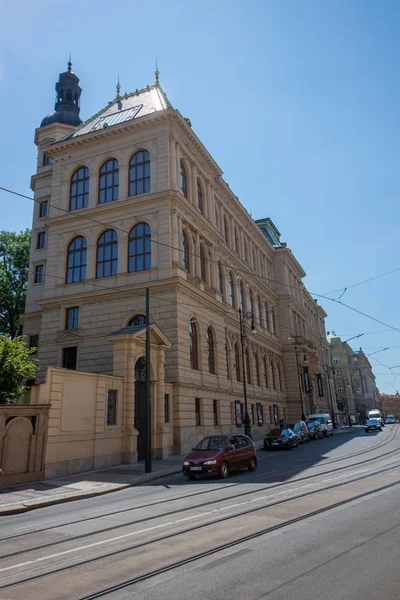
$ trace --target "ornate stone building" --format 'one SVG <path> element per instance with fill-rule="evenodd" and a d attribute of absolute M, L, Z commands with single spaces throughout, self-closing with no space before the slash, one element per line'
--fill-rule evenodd
<path fill-rule="evenodd" d="M 328 337 L 332 366 L 332 373 L 335 385 L 336 394 L 339 407 L 342 407 L 342 412 L 349 415 L 354 423 L 367 417 L 367 411 L 376 408 L 380 409 L 380 400 L 379 391 L 375 382 L 375 377 L 370 362 L 361 347 L 357 352 L 353 350 L 346 341 L 342 341 L 340 337 L 330 333 Z"/>
<path fill-rule="evenodd" d="M 172 107 L 156 76 L 156 84 L 123 96 L 118 85 L 115 99 L 83 123 L 79 117 L 81 88 L 70 63 L 56 85 L 57 99 L 54 113 L 45 117 L 34 135 L 38 151 L 37 170 L 31 181 L 35 199 L 29 287 L 23 328 L 32 345 L 38 346 L 39 370 L 36 383 L 44 382 L 47 366 L 125 378 L 125 388 L 120 403 L 133 408 L 129 418 L 121 411 L 121 426 L 138 437 L 139 458 L 143 426 L 139 420 L 143 369 L 143 317 L 145 310 L 145 287 L 151 288 L 153 444 L 157 456 L 185 451 L 206 433 L 236 431 L 243 421 L 243 370 L 238 308 L 242 308 L 248 332 L 244 346 L 249 411 L 253 424 L 253 437 L 259 437 L 280 420 L 331 408 L 325 369 L 328 362 L 323 310 L 302 285 L 303 270 L 269 219 L 255 222 L 222 177 L 222 170 L 196 135 L 189 120 Z M 248 313 L 253 313 L 256 333 L 250 336 Z"/>

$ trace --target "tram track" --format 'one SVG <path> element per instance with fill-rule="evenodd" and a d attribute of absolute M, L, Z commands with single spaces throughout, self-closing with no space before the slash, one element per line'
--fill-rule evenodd
<path fill-rule="evenodd" d="M 103 559 L 144 548 L 159 543 L 190 533 L 198 531 L 208 527 L 214 527 L 241 517 L 243 513 L 242 507 L 239 513 L 228 515 L 218 519 L 196 525 L 153 538 L 149 540 L 136 543 L 88 558 L 41 573 L 37 573 L 33 575 L 14 581 L 0 585 L 0 590 L 10 588 L 60 573 L 99 561 Z M 312 489 L 302 493 L 290 496 L 289 498 L 284 498 L 246 510 L 247 517 L 251 514 L 312 496 L 361 481 L 400 468 L 400 461 L 384 467 L 381 467 L 376 471 L 347 480 L 328 485 L 323 488 Z M 0 575 L 3 581 L 7 571 L 9 571 L 21 566 L 37 569 L 39 561 L 42 562 L 46 561 L 49 557 L 42 557 L 38 559 L 24 562 L 19 565 L 2 568 L 0 566 Z M 315 511 L 301 516 L 297 519 L 285 521 L 278 526 L 270 528 L 265 528 L 247 539 L 251 539 L 259 536 L 292 523 L 302 520 L 320 512 L 321 511 Z M 89 545 L 59 553 L 57 553 L 57 557 L 86 548 L 115 541 L 118 538 L 106 540 Z M 365 493 L 359 495 L 353 496 L 345 502 L 334 503 L 324 510 L 328 510 L 363 497 L 367 494 Z M 399 484 L 400 480 L 368 492 L 370 494 L 392 487 Z M 243 537 L 232 542 L 224 547 L 230 547 L 246 541 Z M 188 560 L 196 560 L 202 555 L 197 555 L 182 562 L 183 565 Z M 225 509 L 217 509 L 204 514 L 212 514 L 216 512 L 221 512 Z M 133 532 L 126 535 L 130 536 L 137 535 L 147 530 L 140 532 Z M 152 576 L 158 572 L 153 572 L 145 575 L 145 579 Z M 224 548 L 218 548 L 208 552 L 208 554 L 219 551 Z M 176 568 L 175 562 L 174 565 L 170 565 L 168 569 Z M 71 539 L 67 539 L 63 543 L 74 541 Z M 20 556 L 27 551 L 19 551 Z M 174 522 L 170 522 L 166 525 L 174 525 Z M 153 526 L 148 530 L 153 530 L 157 528 Z M 203 515 L 195 515 L 197 519 Z M 215 500 L 214 504 L 222 501 Z M 140 577 L 137 581 L 144 580 Z M 241 506 L 237 504 L 233 507 Z M 179 518 L 175 523 L 179 523 Z M 118 536 L 124 538 L 128 536 Z M 180 519 L 183 521 L 188 519 Z M 263 500 L 263 498 L 257 500 Z"/>
<path fill-rule="evenodd" d="M 19 538 L 67 527 L 71 525 L 78 525 L 85 522 L 109 517 L 161 505 L 204 496 L 225 490 L 229 491 L 241 485 L 245 485 L 264 475 L 257 473 L 239 483 L 223 485 L 214 488 L 163 500 L 152 503 L 126 508 L 65 523 L 50 526 L 1 538 L 0 542 L 8 541 Z M 283 482 L 264 485 L 256 489 L 225 497 L 221 501 L 240 498 L 263 491 L 272 490 L 312 479 L 341 471 L 378 460 L 400 452 L 400 447 L 374 457 L 358 462 L 296 478 Z M 398 425 L 390 439 L 369 449 L 355 453 L 350 456 L 346 455 L 324 462 L 324 467 L 368 453 L 376 451 L 394 441 L 398 432 Z M 142 523 L 148 520 L 148 516 L 127 522 L 115 525 L 92 532 L 75 536 L 69 539 L 76 540 L 91 535 Z M 210 500 L 202 503 L 167 511 L 153 516 L 153 518 L 163 518 L 175 514 L 177 510 L 184 512 L 196 508 L 214 504 L 216 500 Z M 302 463 L 295 463 L 293 468 L 285 472 L 278 470 L 267 473 L 268 477 L 275 474 L 289 474 L 302 465 L 308 466 L 309 460 Z M 48 547 L 52 544 L 62 543 L 63 539 L 59 541 L 34 547 L 32 551 Z M 19 553 L 15 552 L 5 555 L 0 555 L 0 560 Z M 320 468 L 317 466 L 309 468 Z"/>

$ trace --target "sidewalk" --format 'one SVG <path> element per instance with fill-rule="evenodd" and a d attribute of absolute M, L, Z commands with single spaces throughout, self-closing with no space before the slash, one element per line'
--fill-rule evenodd
<path fill-rule="evenodd" d="M 152 473 L 144 473 L 144 464 L 121 465 L 59 478 L 14 486 L 0 489 L 0 516 L 16 514 L 47 506 L 106 494 L 123 489 L 139 485 L 181 472 L 184 456 L 172 456 L 166 459 L 152 461 Z M 335 434 L 351 432 L 351 428 L 346 427 L 335 430 Z M 255 440 L 255 444 L 257 451 L 263 447 L 263 440 Z"/>

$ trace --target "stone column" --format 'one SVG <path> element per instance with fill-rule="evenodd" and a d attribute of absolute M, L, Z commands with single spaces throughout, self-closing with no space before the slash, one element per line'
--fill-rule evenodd
<path fill-rule="evenodd" d="M 178 213 L 177 215 L 177 219 L 178 239 L 178 243 L 177 245 L 178 251 L 177 250 L 178 255 L 178 259 L 177 261 L 182 267 L 183 263 L 182 242 L 182 218 Z"/>
<path fill-rule="evenodd" d="M 172 210 L 172 243 L 173 247 L 172 252 L 172 260 L 175 264 L 179 262 L 179 253 L 180 243 L 178 225 L 178 215 L 176 210 Z"/>
<path fill-rule="evenodd" d="M 93 171 L 90 171 L 89 187 L 89 191 L 88 208 L 95 208 L 98 203 L 98 184 L 99 176 L 97 171 L 94 168 Z M 69 204 L 69 198 L 68 201 Z"/>
<path fill-rule="evenodd" d="M 198 231 L 195 236 L 195 249 L 194 254 L 195 254 L 194 258 L 195 268 L 195 276 L 199 279 L 201 280 L 201 270 L 200 249 L 200 237 Z"/>
<path fill-rule="evenodd" d="M 128 165 L 124 165 L 126 166 L 120 166 L 119 169 L 119 183 L 118 200 L 126 200 L 129 194 L 128 183 L 128 169 L 129 169 Z"/>
<path fill-rule="evenodd" d="M 196 207 L 198 207 L 197 192 L 197 168 L 195 163 L 193 162 L 191 166 L 191 200 L 192 204 Z"/>
<path fill-rule="evenodd" d="M 86 275 L 86 280 L 94 279 L 96 276 L 96 244 L 90 244 L 87 248 L 87 253 L 86 260 L 87 258 Z"/>
<path fill-rule="evenodd" d="M 211 261 L 209 261 L 210 285 L 211 288 L 218 290 L 218 274 L 217 270 L 218 266 L 216 259 L 216 247 L 212 245 L 211 249 L 210 254 Z"/>
<path fill-rule="evenodd" d="M 176 146 L 176 167 L 177 185 L 177 189 L 181 189 L 180 186 L 180 165 L 181 155 L 179 143 L 177 143 Z"/>
<path fill-rule="evenodd" d="M 169 145 L 170 163 L 170 185 L 171 189 L 177 189 L 177 168 L 176 161 L 177 159 L 175 139 L 170 139 Z"/>

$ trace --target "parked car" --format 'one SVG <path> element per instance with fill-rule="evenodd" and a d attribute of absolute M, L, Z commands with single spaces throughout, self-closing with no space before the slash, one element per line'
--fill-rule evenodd
<path fill-rule="evenodd" d="M 217 475 L 223 478 L 227 477 L 231 471 L 239 470 L 246 468 L 252 472 L 257 467 L 256 449 L 251 439 L 244 435 L 237 434 L 228 436 L 210 436 L 203 438 L 187 457 L 185 458 L 182 469 L 184 474 L 191 480 L 195 479 L 197 475 Z"/>
<path fill-rule="evenodd" d="M 288 428 L 292 429 L 297 436 L 300 445 L 301 443 L 310 442 L 308 429 L 306 424 L 305 421 L 299 420 L 301 421 L 299 421 L 295 423 L 288 423 L 287 426 Z"/>
<path fill-rule="evenodd" d="M 317 421 L 320 423 L 324 438 L 329 436 L 329 435 L 333 436 L 333 425 L 331 417 L 328 413 L 322 413 L 318 414 L 313 414 L 308 416 L 308 422 Z"/>
<path fill-rule="evenodd" d="M 270 450 L 281 449 L 292 450 L 293 448 L 298 446 L 299 442 L 297 436 L 292 429 L 288 428 L 281 428 L 277 429 L 274 429 L 267 434 L 264 440 L 264 450 Z"/>
<path fill-rule="evenodd" d="M 386 419 L 385 420 L 385 424 L 395 424 L 396 422 L 396 421 L 393 415 L 387 415 Z"/>
<path fill-rule="evenodd" d="M 312 440 L 322 439 L 323 437 L 323 433 L 321 425 L 319 421 L 310 421 L 312 422 L 307 422 L 307 425 L 309 434 L 309 438 Z"/>
<path fill-rule="evenodd" d="M 373 431 L 382 431 L 382 425 L 379 419 L 369 419 L 366 421 L 365 428 L 365 432 Z"/>

